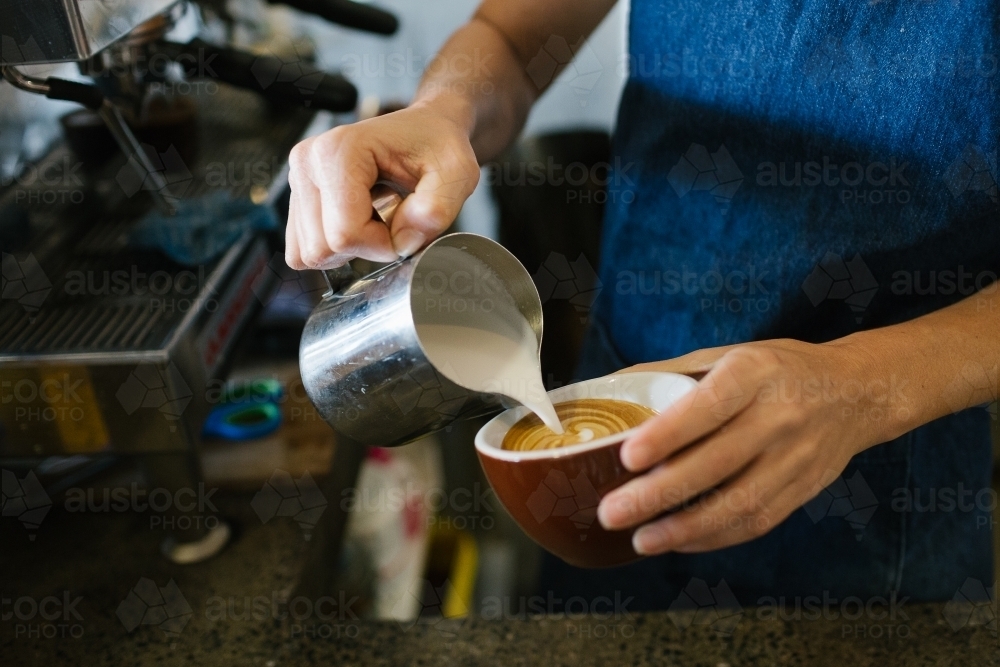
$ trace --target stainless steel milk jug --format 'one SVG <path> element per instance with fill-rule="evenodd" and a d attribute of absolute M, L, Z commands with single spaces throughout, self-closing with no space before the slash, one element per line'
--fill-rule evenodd
<path fill-rule="evenodd" d="M 538 293 L 526 269 L 508 250 L 486 237 L 469 233 L 456 233 L 441 237 L 416 254 L 388 265 L 359 279 L 347 267 L 327 273 L 331 288 L 308 319 L 301 339 L 299 360 L 303 384 L 316 409 L 335 431 L 366 445 L 399 446 L 441 429 L 456 420 L 492 413 L 502 408 L 500 395 L 472 392 L 446 377 L 447 369 L 438 369 L 428 360 L 418 337 L 414 317 L 414 308 L 448 308 L 450 317 L 460 317 L 459 309 L 486 308 L 495 298 L 510 298 L 533 329 L 540 350 L 542 335 L 542 310 Z M 377 185 L 372 194 L 376 213 L 387 225 L 401 199 L 393 190 Z M 482 275 L 477 271 L 441 271 L 457 253 L 467 254 L 489 269 Z M 435 303 L 444 294 L 463 296 Z"/>

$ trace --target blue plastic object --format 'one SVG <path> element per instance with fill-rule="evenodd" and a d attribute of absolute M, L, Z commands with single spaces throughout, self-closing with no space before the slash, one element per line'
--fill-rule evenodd
<path fill-rule="evenodd" d="M 263 379 L 235 385 L 228 387 L 220 405 L 212 410 L 203 426 L 203 434 L 207 437 L 213 437 L 231 440 L 248 440 L 262 437 L 271 433 L 278 429 L 283 421 L 279 403 L 284 394 L 280 383 L 272 379 Z"/>
<path fill-rule="evenodd" d="M 271 206 L 256 205 L 248 200 L 230 198 L 228 194 L 220 191 L 204 197 L 176 202 L 176 215 L 167 216 L 154 209 L 140 221 L 130 235 L 130 244 L 137 247 L 158 249 L 176 262 L 191 266 L 209 262 L 229 248 L 247 230 L 269 230 L 277 228 L 277 220 Z"/>
<path fill-rule="evenodd" d="M 263 403 L 238 403 L 219 406 L 211 412 L 204 425 L 204 434 L 208 436 L 232 440 L 247 440 L 259 438 L 272 433 L 280 427 L 282 420 L 280 408 L 273 401 Z"/>

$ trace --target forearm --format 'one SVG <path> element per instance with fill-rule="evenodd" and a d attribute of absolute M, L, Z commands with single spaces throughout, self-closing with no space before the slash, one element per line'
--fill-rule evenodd
<path fill-rule="evenodd" d="M 485 0 L 471 20 L 451 37 L 427 69 L 421 82 L 414 104 L 431 106 L 446 115 L 468 132 L 479 163 L 490 161 L 519 135 L 534 101 L 545 89 L 537 87 L 527 73 L 527 66 L 552 36 L 560 36 L 573 46 L 589 35 L 614 4 L 614 0 L 550 0 L 544 3 L 533 0 Z"/>
<path fill-rule="evenodd" d="M 478 160 L 482 163 L 491 160 L 519 134 L 537 94 L 507 42 L 492 26 L 474 18 L 451 37 L 426 70 L 414 104 L 432 106 L 459 124 L 469 135 Z"/>
<path fill-rule="evenodd" d="M 854 351 L 858 364 L 859 380 L 866 389 L 864 398 L 869 438 L 868 446 L 890 440 L 933 420 L 962 409 L 999 400 L 998 369 L 1000 365 L 1000 284 L 995 283 L 951 306 L 898 325 L 862 332 L 828 343 Z"/>

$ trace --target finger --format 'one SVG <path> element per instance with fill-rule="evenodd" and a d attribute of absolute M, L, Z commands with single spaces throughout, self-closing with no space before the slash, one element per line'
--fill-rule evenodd
<path fill-rule="evenodd" d="M 642 523 L 693 498 L 717 486 L 746 467 L 768 444 L 754 427 L 754 420 L 746 418 L 743 413 L 715 434 L 657 466 L 647 473 L 627 483 L 605 496 L 598 508 L 598 518 L 606 529 L 622 529 Z"/>
<path fill-rule="evenodd" d="M 322 227 L 326 242 L 335 254 L 335 261 L 341 264 L 354 257 L 358 257 L 377 262 L 392 262 L 399 256 L 393 248 L 388 225 L 374 218 L 370 187 L 364 187 L 365 180 L 350 185 L 348 190 L 336 189 L 344 184 L 321 188 L 323 217 Z M 362 205 L 354 206 L 358 201 Z"/>
<path fill-rule="evenodd" d="M 767 453 L 757 458 L 737 478 L 708 493 L 687 507 L 639 528 L 633 538 L 633 545 L 637 552 L 644 554 L 662 553 L 667 551 L 688 552 L 722 548 L 754 539 L 768 532 L 790 515 L 799 504 L 793 499 L 804 496 L 806 483 L 795 460 L 776 453 Z"/>
<path fill-rule="evenodd" d="M 308 174 L 312 179 L 320 195 L 322 216 L 318 219 L 326 245 L 337 258 L 331 260 L 339 264 L 353 256 L 380 262 L 394 261 L 398 256 L 392 246 L 388 228 L 380 221 L 374 219 L 370 190 L 379 178 L 375 158 L 365 144 L 353 134 L 333 131 L 312 144 L 307 155 L 309 166 Z"/>
<path fill-rule="evenodd" d="M 299 215 L 295 230 L 297 235 L 299 254 L 306 268 L 319 270 L 332 268 L 333 252 L 326 243 L 321 224 L 321 215 L 320 196 L 315 187 L 311 185 L 301 189 L 298 202 Z"/>
<path fill-rule="evenodd" d="M 704 537 L 692 540 L 673 549 L 679 553 L 697 553 L 720 549 L 750 541 L 766 534 L 783 522 L 802 505 L 800 485 L 795 483 L 768 500 L 767 510 L 754 514 L 725 517 L 701 517 L 697 520 L 707 531 Z M 721 524 L 712 528 L 711 523 Z"/>
<path fill-rule="evenodd" d="M 695 388 L 657 416 L 647 421 L 623 444 L 620 454 L 623 465 L 632 472 L 644 470 L 714 431 L 737 415 L 753 401 L 754 394 L 750 389 L 756 386 L 762 370 L 752 354 L 737 349 L 728 353 L 716 363 Z"/>
<path fill-rule="evenodd" d="M 296 233 L 298 252 L 303 268 L 314 269 L 330 268 L 329 261 L 333 253 L 327 244 L 322 232 L 322 213 L 320 193 L 310 174 L 311 167 L 308 155 L 314 140 L 306 140 L 295 147 L 290 156 L 289 182 L 294 202 L 294 217 L 290 217 L 289 226 Z"/>
<path fill-rule="evenodd" d="M 299 249 L 298 234 L 296 230 L 297 208 L 297 196 L 293 193 L 290 198 L 288 219 L 285 232 L 285 261 L 288 266 L 295 270 L 302 270 L 307 268 L 301 260 Z"/>
<path fill-rule="evenodd" d="M 451 225 L 457 217 L 465 201 L 474 191 L 478 183 L 480 172 L 470 146 L 455 146 L 446 150 L 428 153 L 419 164 L 420 176 L 413 193 L 407 197 L 397 211 L 391 226 L 393 244 L 400 256 L 409 256 Z"/>

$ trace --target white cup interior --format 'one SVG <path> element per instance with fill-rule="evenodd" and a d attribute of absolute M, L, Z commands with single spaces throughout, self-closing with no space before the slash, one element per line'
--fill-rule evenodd
<path fill-rule="evenodd" d="M 547 392 L 554 404 L 577 399 L 611 399 L 628 401 L 646 406 L 660 413 L 698 384 L 690 377 L 674 373 L 658 372 L 637 372 L 611 375 L 569 385 Z M 635 428 L 592 441 L 564 447 L 532 451 L 516 451 L 502 449 L 501 445 L 505 435 L 514 424 L 530 412 L 528 408 L 521 406 L 506 411 L 495 417 L 481 428 L 475 437 L 475 446 L 481 454 L 502 460 L 513 461 L 562 457 L 620 442 L 634 432 Z"/>

